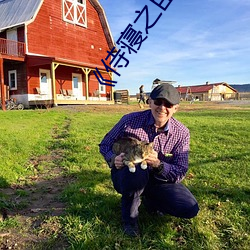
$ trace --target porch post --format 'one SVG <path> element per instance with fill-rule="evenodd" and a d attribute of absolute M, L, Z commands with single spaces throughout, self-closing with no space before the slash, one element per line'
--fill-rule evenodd
<path fill-rule="evenodd" d="M 111 89 L 110 100 L 114 100 L 114 87 L 111 87 Z M 109 73 L 110 78 L 113 82 L 114 76 L 112 72 L 109 72 Z"/>
<path fill-rule="evenodd" d="M 1 98 L 2 110 L 6 111 L 4 110 L 6 110 L 5 104 L 5 100 L 6 96 L 5 95 L 4 80 L 4 75 L 3 62 L 3 58 L 0 58 L 0 77 L 1 93 Z"/>
<path fill-rule="evenodd" d="M 52 93 L 53 103 L 56 107 L 57 103 L 56 89 L 55 78 L 55 69 L 56 69 L 58 65 L 55 65 L 54 61 L 53 63 L 52 61 L 51 68 L 51 72 L 52 88 Z"/>
<path fill-rule="evenodd" d="M 89 84 L 88 77 L 90 71 L 92 71 L 88 68 L 82 68 L 82 70 L 85 74 L 85 82 L 86 96 L 86 100 L 90 99 L 89 98 Z"/>

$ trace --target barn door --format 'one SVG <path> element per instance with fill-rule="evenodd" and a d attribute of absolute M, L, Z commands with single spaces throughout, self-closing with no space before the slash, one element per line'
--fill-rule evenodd
<path fill-rule="evenodd" d="M 72 74 L 72 86 L 73 94 L 74 96 L 79 98 L 82 97 L 82 75 L 80 74 Z"/>
<path fill-rule="evenodd" d="M 50 70 L 41 69 L 39 70 L 40 78 L 40 93 L 42 96 L 43 94 L 45 98 L 50 100 L 51 98 L 52 100 L 52 90 L 51 83 Z"/>

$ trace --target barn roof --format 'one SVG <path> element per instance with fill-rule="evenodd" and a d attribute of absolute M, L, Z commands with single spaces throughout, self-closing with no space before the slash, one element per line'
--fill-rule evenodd
<path fill-rule="evenodd" d="M 98 0 L 89 0 L 92 5 L 93 5 L 96 10 L 98 14 L 104 31 L 108 44 L 109 44 L 109 48 L 112 50 L 113 47 L 116 47 L 115 42 L 114 42 L 112 34 L 107 20 L 105 12 Z M 117 49 L 115 49 L 114 52 L 117 52 Z"/>
<path fill-rule="evenodd" d="M 32 20 L 35 16 L 43 2 L 43 0 L 0 0 L 0 32 L 5 29 L 11 28 L 17 26 L 22 25 Z M 100 18 L 101 23 L 108 43 L 110 49 L 116 46 L 115 45 L 107 20 L 104 10 L 98 0 L 89 0 L 92 5 L 96 10 Z"/>
<path fill-rule="evenodd" d="M 232 87 L 226 83 L 225 82 L 221 82 L 219 83 L 207 84 L 203 85 L 189 86 L 177 87 L 178 92 L 182 94 L 189 92 L 194 93 L 202 93 L 207 92 L 212 89 L 213 89 L 214 86 L 223 85 L 224 85 L 236 92 L 238 91 L 236 90 Z"/>
<path fill-rule="evenodd" d="M 0 31 L 5 29 L 24 24 L 26 22 L 32 19 L 36 13 L 37 10 L 42 1 L 40 0 L 0 0 Z"/>

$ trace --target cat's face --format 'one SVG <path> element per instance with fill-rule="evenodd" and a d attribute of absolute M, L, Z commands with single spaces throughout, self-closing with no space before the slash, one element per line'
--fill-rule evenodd
<path fill-rule="evenodd" d="M 140 148 L 141 146 L 142 157 L 145 158 L 151 153 L 153 152 L 153 144 L 152 142 L 150 143 L 145 142 L 141 142 Z"/>

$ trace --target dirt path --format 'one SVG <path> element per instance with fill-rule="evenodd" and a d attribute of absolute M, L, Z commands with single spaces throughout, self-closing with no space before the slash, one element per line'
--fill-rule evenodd
<path fill-rule="evenodd" d="M 74 180 L 73 177 L 66 175 L 64 169 L 60 167 L 58 163 L 62 160 L 64 153 L 63 149 L 58 148 L 54 150 L 51 150 L 49 155 L 41 155 L 35 158 L 30 159 L 26 166 L 32 168 L 34 175 L 24 179 L 19 179 L 17 184 L 7 188 L 1 188 L 0 191 L 5 197 L 1 200 L 5 203 L 5 207 L 1 209 L 1 221 L 16 224 L 15 230 L 11 229 L 5 231 L 0 230 L 0 249 L 48 249 L 44 247 L 49 245 L 53 234 L 60 234 L 61 230 L 59 220 L 59 216 L 65 212 L 66 205 L 60 200 L 60 196 L 64 188 Z M 53 137 L 54 143 L 58 143 L 59 140 L 63 140 L 66 135 L 69 127 L 70 121 L 66 120 L 62 130 L 55 128 L 53 130 Z M 53 243 L 53 249 L 62 249 L 68 245 L 62 238 Z M 10 228 L 14 228 L 12 224 Z"/>

